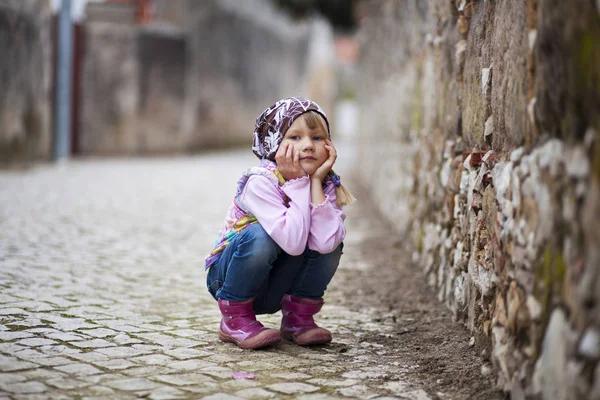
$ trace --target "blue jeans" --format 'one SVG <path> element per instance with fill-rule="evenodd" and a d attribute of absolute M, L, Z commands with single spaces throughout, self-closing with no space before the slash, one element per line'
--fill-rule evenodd
<path fill-rule="evenodd" d="M 239 302 L 254 298 L 253 308 L 256 314 L 275 313 L 280 309 L 280 303 L 285 293 L 302 298 L 319 299 L 323 296 L 327 286 L 336 272 L 342 252 L 343 244 L 339 245 L 332 253 L 324 254 L 308 249 L 298 256 L 292 256 L 284 252 L 266 232 L 258 222 L 246 228 L 235 236 L 216 263 L 210 267 L 207 277 L 207 287 L 213 298 Z"/>

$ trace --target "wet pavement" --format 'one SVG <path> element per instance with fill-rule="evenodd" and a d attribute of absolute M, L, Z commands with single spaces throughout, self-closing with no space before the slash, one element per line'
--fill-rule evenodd
<path fill-rule="evenodd" d="M 220 316 L 215 302 L 206 291 L 203 259 L 212 244 L 235 189 L 235 181 L 245 167 L 257 163 L 250 151 L 232 151 L 185 158 L 133 159 L 109 159 L 74 161 L 62 166 L 44 165 L 25 171 L 0 171 L 0 399 L 133 399 L 138 398 L 161 399 L 193 398 L 198 399 L 273 398 L 321 399 L 340 398 L 394 398 L 413 399 L 446 398 L 443 393 L 432 394 L 402 378 L 415 366 L 380 356 L 394 350 L 364 338 L 370 335 L 391 335 L 397 322 L 389 318 L 373 318 L 373 308 L 353 309 L 343 306 L 341 286 L 356 271 L 369 267 L 358 244 L 369 232 L 356 211 L 349 207 L 348 234 L 338 274 L 326 294 L 326 304 L 316 320 L 333 332 L 334 340 L 330 346 L 303 348 L 286 341 L 265 350 L 249 351 L 218 341 L 217 334 Z M 259 317 L 266 326 L 279 327 L 281 314 Z M 234 379 L 234 372 L 248 372 L 254 379 Z M 339 161 L 342 177 L 349 161 Z"/>

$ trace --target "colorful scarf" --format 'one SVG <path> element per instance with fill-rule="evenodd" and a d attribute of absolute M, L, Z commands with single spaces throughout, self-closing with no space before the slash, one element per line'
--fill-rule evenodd
<path fill-rule="evenodd" d="M 225 224 L 218 236 L 212 251 L 205 259 L 205 271 L 216 263 L 222 254 L 223 250 L 227 247 L 234 237 L 246 228 L 251 225 L 258 222 L 255 216 L 245 209 L 239 198 L 249 178 L 254 175 L 259 175 L 266 176 L 278 188 L 285 183 L 285 179 L 281 174 L 274 163 L 264 160 L 259 166 L 250 168 L 243 173 L 242 177 L 238 180 L 236 193 L 232 204 L 229 209 L 225 220 Z"/>

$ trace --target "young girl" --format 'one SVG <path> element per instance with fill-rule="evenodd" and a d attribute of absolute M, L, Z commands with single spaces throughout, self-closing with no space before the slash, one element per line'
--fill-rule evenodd
<path fill-rule="evenodd" d="M 324 293 L 339 264 L 345 235 L 343 205 L 351 203 L 354 199 L 340 183 L 340 178 L 331 170 L 338 155 L 330 139 L 329 124 L 325 114 L 319 105 L 307 99 L 293 97 L 281 100 L 265 110 L 256 120 L 253 151 L 261 160 L 260 166 L 247 169 L 238 181 L 236 194 L 214 248 L 205 261 L 208 290 L 217 301 L 222 315 L 219 333 L 220 340 L 236 343 L 239 347 L 253 349 L 277 343 L 283 337 L 300 345 L 323 344 L 332 341 L 331 332 L 314 324 L 313 316 L 322 308 Z M 256 320 L 255 314 L 274 313 L 281 309 L 283 315 L 280 331 L 266 328 Z"/>

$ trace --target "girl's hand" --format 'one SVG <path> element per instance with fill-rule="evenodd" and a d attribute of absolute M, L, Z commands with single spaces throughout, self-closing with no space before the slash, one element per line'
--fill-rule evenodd
<path fill-rule="evenodd" d="M 307 174 L 304 170 L 299 163 L 299 153 L 294 151 L 293 145 L 289 144 L 285 144 L 279 148 L 276 154 L 275 160 L 279 171 L 283 176 L 286 180 L 290 180 L 300 178 L 306 176 Z"/>
<path fill-rule="evenodd" d="M 311 179 L 315 180 L 316 179 L 321 182 L 324 180 L 328 173 L 332 168 L 336 160 L 337 156 L 337 152 L 332 142 L 328 139 L 326 139 L 325 149 L 329 152 L 329 156 L 321 166 L 311 175 Z"/>

